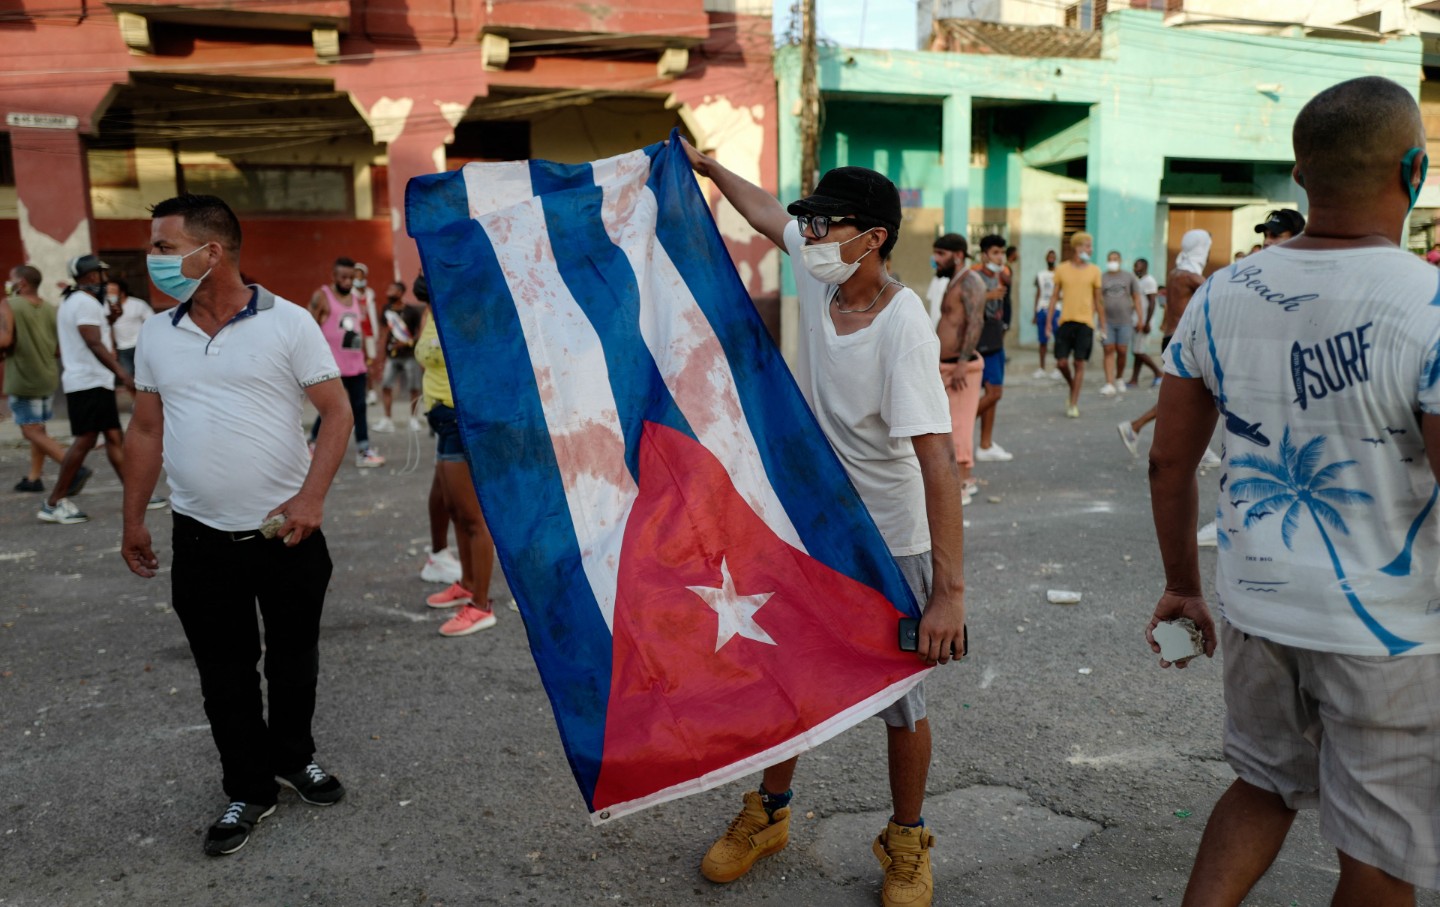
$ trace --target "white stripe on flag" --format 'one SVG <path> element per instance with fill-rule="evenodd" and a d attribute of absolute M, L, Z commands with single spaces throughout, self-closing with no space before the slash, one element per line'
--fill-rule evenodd
<path fill-rule="evenodd" d="M 479 219 L 489 237 L 513 298 L 529 351 L 542 407 L 565 491 L 569 513 L 580 546 L 582 565 L 607 624 L 612 630 L 621 549 L 626 524 L 638 491 L 625 462 L 625 445 L 600 338 L 567 287 L 559 271 L 539 198 L 533 199 Z"/>
<path fill-rule="evenodd" d="M 532 198 L 534 194 L 530 175 L 530 164 L 525 161 L 489 163 L 467 163 L 462 169 L 469 205 L 469 217 L 475 219 L 499 211 Z"/>
<path fill-rule="evenodd" d="M 658 202 L 646 183 L 651 163 L 643 150 L 593 163 L 594 180 L 603 191 L 602 220 L 611 240 L 624 252 L 639 282 L 641 333 L 673 398 L 701 443 L 718 458 L 739 493 L 777 536 L 804 553 L 805 547 L 772 486 L 742 408 L 731 368 L 715 332 L 672 260 L 654 235 Z"/>

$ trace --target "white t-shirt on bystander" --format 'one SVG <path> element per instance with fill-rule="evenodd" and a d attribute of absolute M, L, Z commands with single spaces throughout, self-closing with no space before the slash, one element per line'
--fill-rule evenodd
<path fill-rule="evenodd" d="M 62 300 L 57 313 L 57 331 L 63 368 L 62 387 L 65 394 L 98 388 L 113 389 L 115 385 L 115 374 L 102 363 L 81 336 L 79 330 L 81 326 L 98 327 L 103 344 L 113 350 L 112 334 L 105 304 L 86 291 L 76 290 L 67 294 Z"/>
<path fill-rule="evenodd" d="M 931 547 L 922 476 L 911 438 L 923 434 L 950 434 L 951 428 L 948 400 L 939 376 L 939 342 L 920 298 L 908 288 L 899 291 L 865 330 L 838 336 L 828 309 L 835 289 L 815 279 L 804 267 L 801 252 L 804 242 L 797 223 L 791 220 L 783 236 L 793 262 L 799 309 L 800 340 L 794 377 L 894 556 L 925 554 Z"/>
<path fill-rule="evenodd" d="M 941 317 L 943 298 L 951 279 L 937 275 L 932 276 L 926 295 L 926 301 L 931 320 L 932 330 L 937 327 Z"/>
<path fill-rule="evenodd" d="M 131 349 L 137 345 L 141 325 L 155 313 L 152 307 L 145 301 L 129 295 L 122 306 L 122 313 L 112 326 L 116 351 Z"/>
<path fill-rule="evenodd" d="M 1035 284 L 1038 291 L 1035 307 L 1035 313 L 1038 314 L 1047 310 L 1050 298 L 1053 294 L 1054 286 L 1054 273 L 1048 268 L 1036 274 Z M 1057 313 L 1059 308 L 1057 305 Z"/>

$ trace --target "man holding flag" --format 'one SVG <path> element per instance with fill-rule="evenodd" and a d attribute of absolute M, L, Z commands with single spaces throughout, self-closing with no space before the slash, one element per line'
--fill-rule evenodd
<path fill-rule="evenodd" d="M 712 181 L 749 224 L 798 261 L 794 271 L 800 310 L 800 341 L 794 377 L 924 611 L 918 631 L 918 656 L 929 664 L 944 664 L 963 654 L 965 625 L 961 488 L 953 452 L 948 403 L 939 378 L 939 346 L 920 298 L 889 276 L 886 261 L 897 240 L 901 214 L 898 190 L 884 175 L 863 168 L 842 166 L 825 174 L 813 194 L 784 209 L 774 197 L 684 143 L 692 168 Z M 886 873 L 882 897 L 885 907 L 930 905 L 933 888 L 928 850 L 935 841 L 925 828 L 921 811 L 932 746 L 921 684 L 878 715 L 887 723 L 893 816 L 872 847 Z M 759 790 L 746 793 L 744 808 L 704 857 L 701 871 L 714 882 L 739 879 L 761 857 L 780 851 L 788 842 L 790 788 L 796 757 L 766 768 Z"/>

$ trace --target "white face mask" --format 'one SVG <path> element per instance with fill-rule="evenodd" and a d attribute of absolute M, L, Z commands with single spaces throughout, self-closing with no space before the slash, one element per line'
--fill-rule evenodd
<path fill-rule="evenodd" d="M 116 295 L 106 295 L 106 301 L 108 304 L 115 305 L 119 303 L 119 297 Z"/>
<path fill-rule="evenodd" d="M 1121 263 L 1117 261 L 1107 261 L 1107 268 L 1109 272 L 1118 272 L 1121 267 Z"/>
<path fill-rule="evenodd" d="M 985 266 L 990 271 L 997 274 L 1003 271 L 1004 267 L 1003 265 L 992 262 L 987 262 Z"/>
<path fill-rule="evenodd" d="M 1091 253 L 1087 251 L 1079 251 L 1078 256 L 1081 261 L 1088 264 L 1091 260 Z"/>
<path fill-rule="evenodd" d="M 839 285 L 844 283 L 855 273 L 863 259 L 873 250 L 869 250 L 854 262 L 846 264 L 841 258 L 840 247 L 872 231 L 868 230 L 842 243 L 837 241 L 833 242 L 807 245 L 802 248 L 802 258 L 804 266 L 817 280 L 829 285 Z"/>

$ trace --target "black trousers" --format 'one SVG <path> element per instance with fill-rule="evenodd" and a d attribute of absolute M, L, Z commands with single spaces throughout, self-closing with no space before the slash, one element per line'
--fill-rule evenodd
<path fill-rule="evenodd" d="M 182 514 L 174 514 L 172 588 L 174 609 L 183 626 L 200 675 L 204 706 L 221 759 L 224 791 L 230 800 L 265 805 L 275 804 L 279 790 L 273 776 L 300 771 L 311 760 L 315 747 L 310 728 L 316 704 L 319 623 L 332 566 L 324 536 L 318 531 L 291 549 L 280 539 L 265 540 L 257 534 L 220 532 Z M 256 605 L 264 623 L 264 668 L 269 704 L 267 721 L 257 669 L 261 656 L 261 632 Z"/>
<path fill-rule="evenodd" d="M 353 376 L 342 376 L 341 380 L 351 405 L 354 422 L 354 432 L 358 449 L 362 451 L 368 447 L 368 424 L 366 418 L 366 372 Z M 318 436 L 322 420 L 318 415 L 310 431 L 310 441 L 314 442 Z"/>

